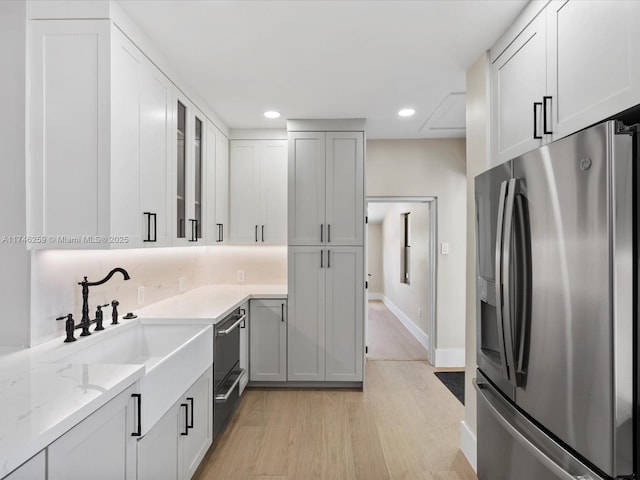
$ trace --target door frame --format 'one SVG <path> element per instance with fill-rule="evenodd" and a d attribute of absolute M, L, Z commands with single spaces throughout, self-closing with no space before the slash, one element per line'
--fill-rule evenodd
<path fill-rule="evenodd" d="M 437 197 L 433 196 L 366 196 L 366 207 L 367 213 L 369 203 L 427 203 L 429 207 L 429 263 L 431 268 L 428 274 L 430 282 L 430 292 L 432 300 L 428 310 L 428 316 L 427 321 L 428 327 L 426 332 L 428 336 L 427 357 L 429 363 L 435 367 L 437 342 L 437 270 L 437 247 L 438 243 L 437 224 Z M 365 310 L 365 343 L 368 329 L 368 307 Z M 368 255 L 368 238 L 365 231 L 365 255 Z M 368 257 L 364 257 L 364 263 L 366 268 Z M 365 296 L 368 302 L 368 289 Z"/>

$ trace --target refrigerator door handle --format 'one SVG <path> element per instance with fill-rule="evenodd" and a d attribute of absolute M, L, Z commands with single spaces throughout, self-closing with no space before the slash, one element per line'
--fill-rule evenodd
<path fill-rule="evenodd" d="M 517 348 L 518 348 L 515 369 L 515 379 L 518 387 L 524 385 L 526 376 L 526 369 L 525 365 L 528 354 L 527 333 L 530 321 L 531 295 L 530 289 L 531 281 L 530 250 L 530 236 L 528 224 L 528 218 L 526 201 L 526 197 L 521 184 L 519 184 L 516 194 L 517 226 L 519 230 L 519 242 L 517 243 L 519 259 L 521 269 L 520 286 L 521 290 L 520 295 L 521 306 L 518 312 L 521 314 L 519 321 L 519 332 Z"/>
<path fill-rule="evenodd" d="M 579 475 L 573 475 L 567 471 L 542 450 L 546 450 L 545 445 L 538 445 L 532 441 L 500 412 L 496 405 L 506 404 L 493 389 L 488 383 L 474 379 L 473 382 L 478 394 L 478 400 L 483 403 L 488 410 L 506 431 L 541 463 L 555 475 L 555 478 L 562 480 L 601 480 L 601 476 L 592 476 L 590 472 Z M 561 447 L 547 437 L 546 441 L 551 442 L 548 448 L 554 448 L 561 449 Z M 499 409 L 514 408 L 509 406 L 505 406 Z M 521 414 L 514 412 L 513 416 L 520 416 Z M 524 418 L 522 422 L 528 422 Z"/>
<path fill-rule="evenodd" d="M 503 248 L 504 226 L 504 208 L 507 186 L 507 181 L 503 181 L 500 188 L 498 209 L 497 226 L 495 253 L 495 270 L 496 280 L 495 284 L 496 292 L 496 316 L 498 336 L 498 340 L 500 351 L 500 356 L 503 376 L 506 380 L 510 380 L 507 365 L 506 354 L 504 342 L 504 336 L 502 306 L 503 296 L 502 267 L 503 261 L 502 256 Z"/>
<path fill-rule="evenodd" d="M 516 185 L 517 179 L 509 179 L 507 186 L 506 202 L 504 216 L 502 267 L 503 296 L 504 310 L 502 313 L 504 336 L 504 348 L 507 358 L 507 367 L 509 371 L 509 379 L 514 387 L 518 387 L 515 372 L 515 360 L 513 336 L 512 292 L 511 277 L 511 262 L 513 231 L 513 221 Z"/>

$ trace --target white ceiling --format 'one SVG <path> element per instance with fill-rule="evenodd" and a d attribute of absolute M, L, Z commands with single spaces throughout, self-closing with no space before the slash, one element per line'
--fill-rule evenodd
<path fill-rule="evenodd" d="M 333 0 L 293 1 L 121 0 L 120 4 L 181 74 L 230 128 L 285 128 L 287 118 L 366 118 L 368 138 L 423 138 L 464 136 L 464 108 L 465 72 L 484 50 L 490 47 L 524 7 L 526 0 L 416 0 L 404 1 Z M 398 118 L 397 111 L 405 107 L 415 108 L 416 114 L 409 118 Z M 263 111 L 271 109 L 281 112 L 281 119 L 269 120 L 263 117 Z"/>

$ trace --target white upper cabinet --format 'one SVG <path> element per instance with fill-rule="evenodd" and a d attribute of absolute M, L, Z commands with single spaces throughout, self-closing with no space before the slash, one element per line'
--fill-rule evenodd
<path fill-rule="evenodd" d="M 364 134 L 360 132 L 350 132 L 289 132 L 289 224 L 289 245 L 318 245 L 322 244 L 347 245 L 362 245 L 364 240 Z"/>
<path fill-rule="evenodd" d="M 189 99 L 178 90 L 175 101 L 176 105 L 174 129 L 176 140 L 175 146 L 174 181 L 174 244 L 181 245 L 199 244 L 203 239 L 205 230 L 203 220 L 207 216 L 206 193 L 206 154 L 205 150 L 206 142 L 206 118 Z"/>
<path fill-rule="evenodd" d="M 230 145 L 230 192 L 231 242 L 235 244 L 286 244 L 287 206 L 287 140 L 231 140 Z"/>
<path fill-rule="evenodd" d="M 553 1 L 547 8 L 547 20 L 549 55 L 548 83 L 549 94 L 555 102 L 551 107 L 553 139 L 560 138 L 640 103 L 640 52 L 637 46 L 637 24 L 640 17 L 640 1 L 563 1 Z"/>
<path fill-rule="evenodd" d="M 228 139 L 215 126 L 212 122 L 208 121 L 206 136 L 206 175 L 205 179 L 206 189 L 206 209 L 207 215 L 204 219 L 204 234 L 209 245 L 216 245 L 226 243 L 228 232 L 229 160 L 228 147 Z"/>
<path fill-rule="evenodd" d="M 565 0 L 555 0 L 540 11 L 535 11 L 539 4 L 532 5 L 515 24 L 526 25 L 523 30 L 507 32 L 492 50 L 491 86 L 492 122 L 492 164 L 498 164 L 554 140 L 561 138 L 640 103 L 640 51 L 634 46 L 635 20 L 640 17 L 640 2 L 624 2 Z"/>
<path fill-rule="evenodd" d="M 167 243 L 167 165 L 170 142 L 169 136 L 171 84 L 131 42 L 109 20 L 49 20 L 31 22 L 30 75 L 30 138 L 29 233 L 35 240 L 29 246 L 33 248 L 129 248 Z"/>
<path fill-rule="evenodd" d="M 527 151 L 537 148 L 543 144 L 543 115 L 541 102 L 546 94 L 546 41 L 545 16 L 541 14 L 531 23 L 497 59 L 492 65 L 491 88 L 492 92 L 493 122 L 492 136 L 493 140 L 494 156 L 498 158 L 500 163 Z"/>

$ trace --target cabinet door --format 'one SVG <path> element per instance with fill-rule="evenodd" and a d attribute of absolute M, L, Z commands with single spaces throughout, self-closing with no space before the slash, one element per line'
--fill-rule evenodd
<path fill-rule="evenodd" d="M 45 450 L 43 450 L 37 454 L 15 470 L 5 477 L 3 477 L 3 480 L 46 480 L 46 455 Z"/>
<path fill-rule="evenodd" d="M 110 20 L 74 21 L 30 21 L 30 104 L 29 119 L 30 123 L 29 228 L 29 235 L 45 235 L 55 240 L 59 236 L 78 235 L 110 235 L 109 204 L 110 155 L 108 137 L 104 137 L 104 132 L 109 132 L 110 73 L 110 32 L 111 24 Z M 61 243 L 56 241 L 46 244 L 46 248 L 54 248 Z M 74 177 L 70 184 L 70 171 Z"/>
<path fill-rule="evenodd" d="M 553 133 L 554 139 L 565 136 L 604 119 L 640 102 L 640 52 L 637 47 L 637 20 L 640 16 L 640 2 L 580 1 L 553 1 L 547 8 L 549 61 L 548 82 L 552 103 Z"/>
<path fill-rule="evenodd" d="M 181 436 L 182 443 L 181 468 L 182 478 L 189 479 L 193 476 L 201 461 L 211 445 L 213 440 L 213 383 L 212 370 L 210 367 L 205 374 L 189 389 L 185 395 L 183 403 L 187 405 L 187 415 L 190 426 L 187 430 L 187 435 Z"/>
<path fill-rule="evenodd" d="M 136 438 L 132 437 L 134 418 L 133 412 L 134 404 L 131 394 L 135 392 L 134 387 L 130 387 L 70 430 L 48 447 L 48 480 L 85 480 L 89 478 L 98 480 L 125 479 L 136 479 Z"/>
<path fill-rule="evenodd" d="M 180 407 L 180 404 L 176 404 L 164 414 L 148 433 L 137 442 L 137 480 L 179 480 L 178 444 L 181 433 L 187 430 L 184 415 L 185 407 Z"/>
<path fill-rule="evenodd" d="M 364 134 L 360 132 L 328 132 L 326 138 L 326 243 L 337 245 L 363 245 L 364 219 L 364 155 L 363 144 Z"/>
<path fill-rule="evenodd" d="M 259 151 L 259 145 L 254 141 L 231 141 L 230 158 L 230 205 L 231 227 L 231 242 L 235 244 L 256 244 L 260 239 L 260 212 L 258 207 L 259 203 L 259 165 L 258 161 Z"/>
<path fill-rule="evenodd" d="M 546 51 L 546 24 L 543 11 L 500 55 L 491 66 L 492 112 L 492 165 L 501 163 L 527 151 L 537 148 L 543 144 L 543 139 L 534 139 L 534 129 L 537 136 L 543 136 L 542 123 L 542 105 L 537 107 L 534 115 L 534 103 L 538 102 L 542 103 L 546 92 L 546 70 L 547 66 Z"/>
<path fill-rule="evenodd" d="M 334 247 L 327 250 L 326 286 L 326 373 L 325 380 L 330 381 L 362 381 L 363 349 L 364 326 L 363 328 L 364 300 L 363 247 Z"/>
<path fill-rule="evenodd" d="M 274 141 L 260 141 L 259 169 L 260 173 L 260 201 L 256 208 L 260 210 L 261 215 L 260 236 L 261 243 L 287 245 L 287 140 L 276 140 Z"/>
<path fill-rule="evenodd" d="M 142 222 L 142 233 L 143 245 L 152 246 L 168 246 L 171 240 L 171 210 L 169 202 L 171 189 L 170 179 L 174 177 L 169 174 L 171 170 L 172 144 L 173 84 L 154 66 L 147 62 L 142 73 L 140 95 L 140 211 Z"/>
<path fill-rule="evenodd" d="M 288 321 L 288 381 L 325 381 L 325 274 L 327 262 L 327 250 L 317 247 L 290 247 L 288 257 L 289 310 Z"/>
<path fill-rule="evenodd" d="M 110 182 L 111 214 L 111 234 L 126 237 L 129 241 L 121 245 L 129 248 L 142 245 L 142 219 L 140 204 L 140 155 L 141 141 L 140 134 L 141 120 L 140 116 L 141 84 L 144 67 L 144 56 L 117 28 L 112 26 L 111 62 L 111 174 L 109 178 L 99 179 L 99 182 Z"/>
<path fill-rule="evenodd" d="M 287 357 L 287 335 L 286 320 L 287 310 L 286 300 L 250 300 L 250 308 L 251 330 L 249 340 L 250 344 L 249 351 L 250 358 L 249 362 L 250 374 L 249 372 L 250 381 L 287 381 L 286 367 Z"/>
<path fill-rule="evenodd" d="M 288 239 L 289 245 L 318 245 L 326 238 L 325 211 L 325 132 L 288 132 Z"/>
<path fill-rule="evenodd" d="M 215 212 L 216 234 L 213 241 L 217 243 L 227 243 L 229 232 L 229 141 L 220 131 L 216 131 L 216 149 L 215 174 Z"/>
<path fill-rule="evenodd" d="M 246 314 L 246 319 L 240 326 L 240 356 L 239 363 L 240 369 L 244 369 L 246 373 L 243 376 L 240 381 L 240 388 L 239 393 L 242 394 L 248 382 L 249 374 L 249 331 L 250 325 L 249 304 L 247 302 L 241 306 L 241 313 Z"/>
<path fill-rule="evenodd" d="M 186 234 L 188 243 L 196 244 L 203 239 L 203 219 L 206 218 L 206 200 L 205 167 L 206 119 L 203 113 L 198 110 L 195 106 L 191 105 L 191 113 L 189 120 L 191 124 L 190 151 L 188 157 L 188 164 L 187 196 L 188 200 L 187 209 L 187 230 Z"/>

